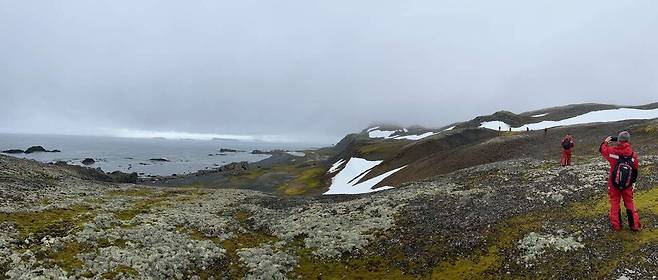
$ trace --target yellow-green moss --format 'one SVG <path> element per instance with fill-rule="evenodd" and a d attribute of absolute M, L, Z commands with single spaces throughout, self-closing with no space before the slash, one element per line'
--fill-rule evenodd
<path fill-rule="evenodd" d="M 298 177 L 291 181 L 278 187 L 278 191 L 283 194 L 289 196 L 298 195 L 302 195 L 312 191 L 317 191 L 322 185 L 322 179 L 325 172 L 325 168 L 321 167 L 317 167 L 309 169 L 303 171 Z"/>
<path fill-rule="evenodd" d="M 137 215 L 149 212 L 151 208 L 164 201 L 164 198 L 156 198 L 154 199 L 147 199 L 141 200 L 135 203 L 132 208 L 115 213 L 116 217 L 121 220 L 129 220 L 133 219 Z"/>
<path fill-rule="evenodd" d="M 298 276 L 302 279 L 315 279 L 318 275 L 322 275 L 322 279 L 389 279 L 393 280 L 414 279 L 418 277 L 405 273 L 399 269 L 391 265 L 391 261 L 384 256 L 376 255 L 343 260 L 325 259 L 318 259 L 313 256 L 311 250 L 303 248 L 298 251 L 299 257 L 298 265 L 292 273 L 291 278 Z"/>
<path fill-rule="evenodd" d="M 645 134 L 646 133 L 648 135 L 654 135 L 658 134 L 658 125 L 654 124 L 649 124 L 643 128 Z"/>
<path fill-rule="evenodd" d="M 101 276 L 105 279 L 117 279 L 117 278 L 120 274 L 134 276 L 139 276 L 139 274 L 134 268 L 127 266 L 123 265 L 119 265 L 114 271 L 105 273 Z"/>
<path fill-rule="evenodd" d="M 135 189 L 123 190 L 111 191 L 106 194 L 106 195 L 111 196 L 125 196 L 144 197 L 149 197 L 154 196 L 154 192 L 155 193 L 153 189 L 141 188 L 133 188 Z"/>
<path fill-rule="evenodd" d="M 395 153 L 401 149 L 405 145 L 409 143 L 402 141 L 386 141 L 383 142 L 367 145 L 359 148 L 357 153 L 361 156 L 366 157 L 374 155 L 386 156 L 391 155 Z"/>
<path fill-rule="evenodd" d="M 120 248 L 126 248 L 127 245 L 125 244 L 129 241 L 122 239 L 118 239 L 110 241 L 109 239 L 100 239 L 97 241 L 97 245 L 99 248 L 103 248 L 112 246 L 116 246 Z"/>
<path fill-rule="evenodd" d="M 84 266 L 81 260 L 77 258 L 77 255 L 83 253 L 90 252 L 94 250 L 90 244 L 84 243 L 73 242 L 66 244 L 63 250 L 54 253 L 48 256 L 52 263 L 60 267 L 67 272 L 71 272 L 77 269 L 80 269 Z"/>
<path fill-rule="evenodd" d="M 65 209 L 54 209 L 35 212 L 26 212 L 0 213 L 0 223 L 5 222 L 12 222 L 16 224 L 20 233 L 20 238 L 23 239 L 31 235 L 38 239 L 48 235 L 53 236 L 66 236 L 69 232 L 80 228 L 86 222 L 90 221 L 94 216 L 92 209 L 86 206 L 75 205 Z"/>
<path fill-rule="evenodd" d="M 431 279 L 480 279 L 484 278 L 484 273 L 491 268 L 500 266 L 502 261 L 499 255 L 498 247 L 492 245 L 484 255 L 467 258 L 461 258 L 454 261 L 448 261 L 441 263 L 438 267 L 434 269 L 431 275 Z"/>

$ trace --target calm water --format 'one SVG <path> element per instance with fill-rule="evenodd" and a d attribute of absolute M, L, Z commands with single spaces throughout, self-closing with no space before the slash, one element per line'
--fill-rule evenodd
<path fill-rule="evenodd" d="M 233 162 L 242 161 L 255 162 L 269 157 L 269 155 L 253 155 L 249 153 L 255 149 L 263 150 L 284 149 L 290 151 L 311 148 L 310 144 L 252 142 L 225 140 L 214 140 L 208 141 L 190 140 L 140 139 L 86 136 L 35 135 L 19 134 L 0 134 L 0 150 L 19 149 L 24 150 L 31 146 L 39 145 L 48 150 L 61 150 L 61 153 L 37 153 L 12 155 L 19 157 L 37 160 L 42 162 L 63 161 L 82 166 L 81 161 L 86 158 L 93 158 L 97 162 L 89 167 L 99 167 L 107 172 L 116 171 L 144 173 L 144 175 L 165 175 L 189 173 L 204 169 L 208 169 Z M 219 154 L 219 148 L 226 148 L 246 151 L 244 152 Z M 171 162 L 151 162 L 151 158 L 166 158 Z"/>

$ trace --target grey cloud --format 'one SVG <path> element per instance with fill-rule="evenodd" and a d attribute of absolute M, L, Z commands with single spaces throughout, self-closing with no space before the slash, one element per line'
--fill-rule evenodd
<path fill-rule="evenodd" d="M 0 114 L 0 131 L 95 134 L 104 129 L 123 129 L 230 134 L 287 135 L 294 138 L 333 141 L 372 122 L 381 121 L 437 127 L 503 109 L 521 111 L 571 103 L 588 102 L 638 104 L 656 101 L 658 69 L 658 4 L 653 1 L 249 1 L 70 1 L 0 1 L 0 95 L 3 102 Z"/>

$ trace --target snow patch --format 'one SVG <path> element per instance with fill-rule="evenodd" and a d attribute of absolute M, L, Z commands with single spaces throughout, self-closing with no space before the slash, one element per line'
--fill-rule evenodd
<path fill-rule="evenodd" d="M 337 194 L 358 194 L 374 192 L 393 188 L 388 186 L 375 189 L 371 189 L 386 178 L 407 166 L 392 170 L 380 175 L 360 183 L 357 183 L 369 173 L 371 169 L 382 163 L 382 161 L 369 161 L 365 159 L 357 158 L 351 158 L 342 170 L 332 178 L 332 183 L 328 191 L 324 193 L 324 195 Z M 335 172 L 342 163 L 338 164 L 340 162 L 335 163 L 330 170 Z"/>
<path fill-rule="evenodd" d="M 398 131 L 384 131 L 376 129 L 375 130 L 369 131 L 369 137 L 372 138 L 383 138 L 388 139 L 393 138 L 390 136 L 394 134 Z"/>
<path fill-rule="evenodd" d="M 301 152 L 286 152 L 289 154 L 293 156 L 300 157 L 304 157 L 305 155 L 305 153 Z"/>
<path fill-rule="evenodd" d="M 658 118 L 658 109 L 647 110 L 625 108 L 596 111 L 591 112 L 571 118 L 557 121 L 544 121 L 537 123 L 529 124 L 515 128 L 510 128 L 514 131 L 539 130 L 560 126 L 578 125 L 580 124 L 604 122 L 613 122 L 627 120 L 641 120 Z M 491 121 L 481 123 L 480 127 L 489 129 L 498 130 L 500 126 L 502 130 L 509 130 L 510 126 L 506 123 L 501 121 Z"/>
<path fill-rule="evenodd" d="M 450 127 L 443 130 L 444 131 L 448 131 L 452 130 L 457 126 L 452 126 Z"/>
<path fill-rule="evenodd" d="M 333 164 L 331 168 L 329 169 L 328 173 L 332 174 L 333 173 L 337 172 L 340 168 L 345 162 L 345 161 L 346 160 L 342 159 Z"/>
<path fill-rule="evenodd" d="M 403 132 L 405 133 L 409 131 L 406 128 L 401 130 L 393 131 L 389 131 L 379 130 L 376 128 L 369 130 L 369 137 L 372 138 L 394 139 L 399 140 L 410 140 L 414 141 L 422 139 L 437 134 L 433 132 L 428 132 L 418 135 L 411 135 L 395 136 L 391 136 L 394 134 L 399 132 Z"/>
<path fill-rule="evenodd" d="M 487 121 L 489 122 L 485 122 L 481 123 L 480 127 L 494 130 L 508 130 L 510 126 L 504 122 L 500 121 Z"/>
<path fill-rule="evenodd" d="M 549 114 L 550 113 L 546 113 L 542 114 L 534 115 L 531 117 L 536 118 L 537 118 L 545 116 Z"/>
<path fill-rule="evenodd" d="M 400 139 L 411 140 L 415 141 L 418 140 L 431 136 L 435 135 L 435 133 L 433 132 L 429 132 L 419 135 L 410 135 L 394 137 L 394 139 Z"/>

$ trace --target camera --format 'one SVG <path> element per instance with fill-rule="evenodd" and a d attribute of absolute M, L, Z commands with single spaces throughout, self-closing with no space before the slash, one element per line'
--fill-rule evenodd
<path fill-rule="evenodd" d="M 612 138 L 611 136 L 611 141 L 617 142 L 618 141 L 618 137 L 614 136 Z"/>

